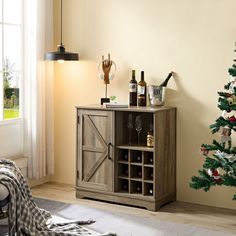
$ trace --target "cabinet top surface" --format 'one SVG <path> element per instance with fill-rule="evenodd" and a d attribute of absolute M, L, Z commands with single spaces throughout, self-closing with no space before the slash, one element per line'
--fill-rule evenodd
<path fill-rule="evenodd" d="M 84 109 L 99 110 L 116 111 L 122 111 L 145 112 L 156 112 L 166 110 L 177 109 L 174 107 L 167 106 L 163 106 L 149 107 L 151 106 L 142 107 L 130 106 L 127 108 L 113 107 L 115 108 L 106 108 L 99 104 L 94 104 L 96 105 L 77 106 L 75 107 L 78 109 Z"/>

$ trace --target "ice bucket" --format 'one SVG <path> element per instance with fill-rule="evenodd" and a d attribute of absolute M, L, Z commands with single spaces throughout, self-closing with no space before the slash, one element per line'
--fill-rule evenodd
<path fill-rule="evenodd" d="M 148 88 L 148 94 L 149 98 L 150 106 L 159 106 L 164 105 L 165 99 L 165 91 L 166 87 L 159 86 L 155 85 L 149 85 Z"/>

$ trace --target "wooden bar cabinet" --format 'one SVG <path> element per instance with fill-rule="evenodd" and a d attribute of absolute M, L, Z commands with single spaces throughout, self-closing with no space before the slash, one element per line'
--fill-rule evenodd
<path fill-rule="evenodd" d="M 77 198 L 89 198 L 147 208 L 152 211 L 158 210 L 162 205 L 167 203 L 176 199 L 176 108 L 172 107 L 159 107 L 155 108 L 149 107 L 109 108 L 104 108 L 98 105 L 92 106 L 76 106 L 77 114 L 76 169 L 77 173 L 76 178 L 76 194 Z M 154 145 L 151 147 L 147 147 L 147 134 L 151 124 L 153 128 Z M 139 139 L 135 126 L 136 116 L 140 116 L 142 124 Z"/>

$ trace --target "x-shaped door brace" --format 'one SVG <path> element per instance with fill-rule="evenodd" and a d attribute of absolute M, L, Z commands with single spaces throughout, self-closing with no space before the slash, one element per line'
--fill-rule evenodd
<path fill-rule="evenodd" d="M 103 147 L 104 148 L 100 158 L 98 159 L 90 170 L 84 178 L 83 181 L 88 182 L 93 176 L 98 169 L 107 157 L 108 153 L 108 151 L 107 146 L 108 146 L 106 142 L 97 128 L 94 124 L 94 123 L 91 119 L 89 115 L 84 115 L 84 120 L 86 120 L 88 124 L 92 127 L 95 135 L 98 139 Z"/>

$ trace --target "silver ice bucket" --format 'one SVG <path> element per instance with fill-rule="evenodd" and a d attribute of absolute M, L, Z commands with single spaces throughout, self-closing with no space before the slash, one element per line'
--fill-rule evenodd
<path fill-rule="evenodd" d="M 149 98 L 150 106 L 159 106 L 164 105 L 165 99 L 165 91 L 166 87 L 159 86 L 153 85 L 149 85 L 148 88 L 148 94 Z"/>

